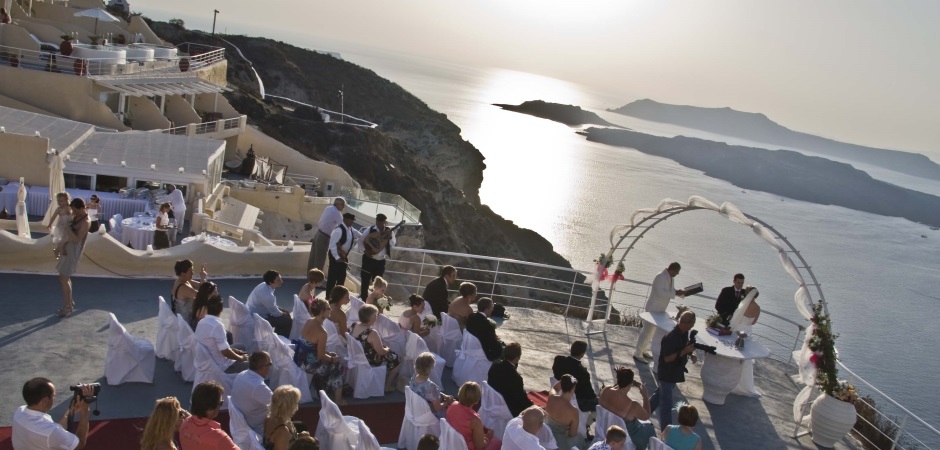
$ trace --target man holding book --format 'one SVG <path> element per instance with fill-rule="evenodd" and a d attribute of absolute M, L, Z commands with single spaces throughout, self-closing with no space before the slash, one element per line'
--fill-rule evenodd
<path fill-rule="evenodd" d="M 676 296 L 685 296 L 686 292 L 683 290 L 676 290 L 674 287 L 674 278 L 679 274 L 681 267 L 678 262 L 673 262 L 664 270 L 656 276 L 651 287 L 650 294 L 645 306 L 645 312 L 665 312 L 670 300 Z M 633 357 L 639 364 L 648 364 L 653 358 L 652 354 L 649 349 L 656 327 L 652 325 L 646 324 L 642 329 L 637 341 L 636 349 Z"/>

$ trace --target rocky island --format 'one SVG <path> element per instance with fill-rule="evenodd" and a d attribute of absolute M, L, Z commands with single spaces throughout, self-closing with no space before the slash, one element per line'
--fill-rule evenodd
<path fill-rule="evenodd" d="M 501 104 L 494 104 L 494 105 L 506 110 L 517 112 L 551 120 L 571 126 L 590 124 L 606 126 L 619 127 L 618 125 L 609 122 L 603 119 L 593 112 L 586 111 L 578 106 L 546 102 L 541 100 L 530 100 L 517 105 Z"/>

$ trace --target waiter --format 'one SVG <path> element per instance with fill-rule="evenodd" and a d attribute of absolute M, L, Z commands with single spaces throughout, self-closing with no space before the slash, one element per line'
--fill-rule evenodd
<path fill-rule="evenodd" d="M 187 208 L 183 194 L 174 184 L 167 184 L 167 195 L 164 201 L 171 203 L 171 208 L 168 213 L 169 221 L 173 226 L 168 229 L 168 239 L 171 246 L 176 245 L 177 230 L 182 229 L 184 225 Z"/>
<path fill-rule="evenodd" d="M 364 244 L 365 239 L 361 239 L 359 243 L 359 249 L 363 253 L 360 274 L 361 284 L 360 291 L 360 295 L 363 299 L 368 296 L 372 280 L 376 277 L 384 275 L 385 269 L 386 257 L 390 256 L 390 248 L 396 244 L 396 238 L 394 232 L 390 232 L 390 241 L 376 253 L 370 256 Z M 386 232 L 390 229 L 387 226 L 387 216 L 380 213 L 375 217 L 375 225 L 369 227 L 362 235 L 367 236 L 376 231 L 381 232 Z"/>
<path fill-rule="evenodd" d="M 342 223 L 332 231 L 328 245 L 329 248 L 328 255 L 330 263 L 328 271 L 326 292 L 332 292 L 333 287 L 338 285 L 342 286 L 345 282 L 348 265 L 348 254 L 351 250 L 357 241 L 361 239 L 361 235 L 359 231 L 353 229 L 352 226 L 355 221 L 355 216 L 349 212 L 342 215 Z"/>
<path fill-rule="evenodd" d="M 330 236 L 334 229 L 343 222 L 342 211 L 344 210 L 346 202 L 342 197 L 337 197 L 334 201 L 332 206 L 325 208 L 318 222 L 318 230 L 316 236 L 311 240 L 312 244 L 311 251 L 308 259 L 307 272 L 312 269 L 316 268 L 322 271 L 324 267 L 329 247 Z"/>

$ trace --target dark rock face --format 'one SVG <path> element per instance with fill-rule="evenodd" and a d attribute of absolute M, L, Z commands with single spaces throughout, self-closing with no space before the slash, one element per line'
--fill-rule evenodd
<path fill-rule="evenodd" d="M 592 124 L 619 127 L 603 119 L 593 112 L 586 111 L 578 106 L 560 104 L 547 102 L 541 100 L 525 101 L 521 105 L 494 104 L 494 105 L 506 110 L 517 112 L 551 120 L 571 126 L 586 124 Z"/>

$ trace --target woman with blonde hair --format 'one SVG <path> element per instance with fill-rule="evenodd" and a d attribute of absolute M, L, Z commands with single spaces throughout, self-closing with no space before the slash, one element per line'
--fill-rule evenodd
<path fill-rule="evenodd" d="M 482 393 L 480 385 L 469 380 L 461 386 L 458 392 L 457 402 L 452 403 L 448 408 L 446 414 L 446 419 L 449 425 L 455 429 L 465 440 L 469 450 L 497 450 L 501 448 L 502 444 L 501 440 L 494 436 L 494 431 L 484 427 L 480 416 L 472 407 L 481 401 Z"/>
<path fill-rule="evenodd" d="M 369 293 L 365 300 L 366 304 L 376 305 L 376 302 L 381 298 L 386 297 L 385 291 L 386 292 L 388 285 L 387 281 L 380 276 L 376 276 L 373 280 Z M 383 309 L 379 309 L 379 314 L 383 313 Z M 390 297 L 388 301 L 391 301 Z"/>
<path fill-rule="evenodd" d="M 409 386 L 413 392 L 427 401 L 433 412 L 438 418 L 444 418 L 446 410 L 454 401 L 453 397 L 442 393 L 440 387 L 429 378 L 431 373 L 434 368 L 436 361 L 434 354 L 427 352 L 422 352 L 416 359 L 414 363 L 415 374 L 409 382 Z"/>
<path fill-rule="evenodd" d="M 178 430 L 182 421 L 190 415 L 188 412 L 181 408 L 179 401 L 174 397 L 166 397 L 156 401 L 154 409 L 146 425 L 141 442 L 141 450 L 177 450 L 174 440 L 174 435 Z"/>
<path fill-rule="evenodd" d="M 299 389 L 289 385 L 284 385 L 279 387 L 273 392 L 270 405 L 270 411 L 264 422 L 263 444 L 266 450 L 287 450 L 290 444 L 300 436 L 291 419 L 298 409 L 301 396 Z"/>
<path fill-rule="evenodd" d="M 385 386 L 385 392 L 391 392 L 395 390 L 395 385 L 400 367 L 400 360 L 398 355 L 383 343 L 381 336 L 374 329 L 378 314 L 378 310 L 374 305 L 362 305 L 358 313 L 360 321 L 355 323 L 350 331 L 351 335 L 361 343 L 367 360 L 372 367 L 386 365 L 387 371 Z"/>

